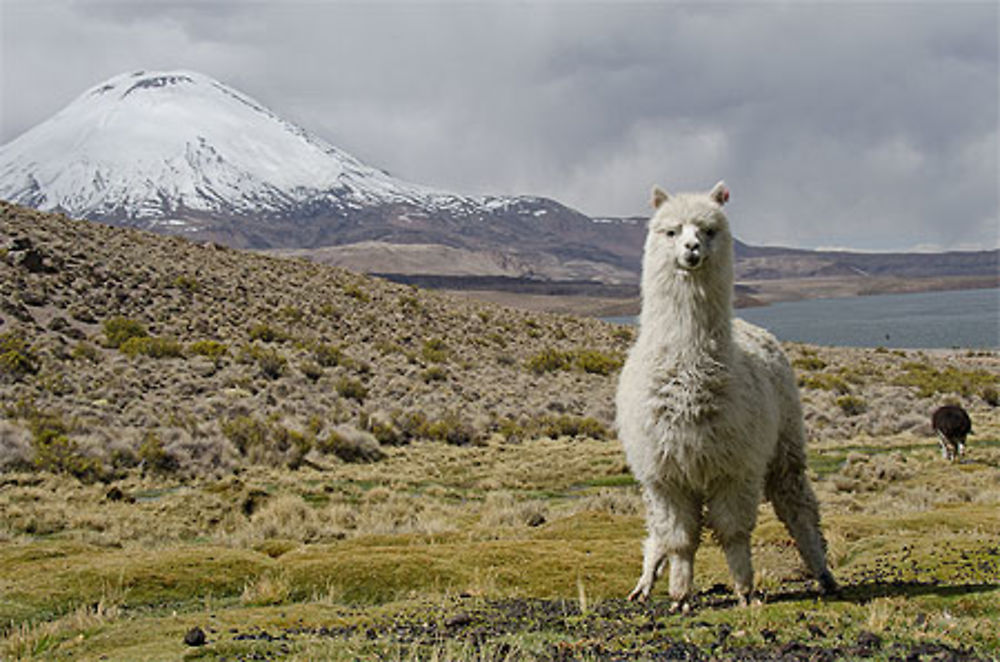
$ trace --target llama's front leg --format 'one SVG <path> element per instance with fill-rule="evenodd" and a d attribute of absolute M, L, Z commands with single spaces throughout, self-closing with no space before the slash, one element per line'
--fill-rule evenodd
<path fill-rule="evenodd" d="M 753 486 L 732 481 L 719 486 L 708 503 L 708 522 L 724 551 L 729 569 L 734 582 L 734 589 L 741 606 L 748 605 L 752 597 L 754 586 L 753 570 L 750 545 L 750 537 L 756 521 L 757 511 L 761 498 L 760 491 Z"/>
<path fill-rule="evenodd" d="M 647 523 L 649 532 L 644 548 L 643 573 L 628 599 L 646 601 L 656 580 L 662 572 L 664 561 L 669 558 L 670 566 L 670 593 L 675 609 L 687 608 L 693 585 L 693 559 L 700 539 L 701 517 L 701 501 L 693 495 L 684 491 L 667 489 L 660 486 L 649 486 L 643 491 L 647 509 Z"/>

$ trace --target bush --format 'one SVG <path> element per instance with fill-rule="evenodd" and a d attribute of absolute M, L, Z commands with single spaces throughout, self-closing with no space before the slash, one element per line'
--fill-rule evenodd
<path fill-rule="evenodd" d="M 140 338 L 148 336 L 148 332 L 142 323 L 122 316 L 115 316 L 104 321 L 102 327 L 108 346 L 115 348 L 120 348 L 124 343 L 133 338 Z"/>
<path fill-rule="evenodd" d="M 903 365 L 905 372 L 894 380 L 895 384 L 916 388 L 918 397 L 929 397 L 939 393 L 955 393 L 964 396 L 971 396 L 977 391 L 988 388 L 996 389 L 1000 384 L 1000 378 L 985 370 L 961 370 L 953 366 L 947 366 L 940 370 L 924 363 L 911 362 Z"/>
<path fill-rule="evenodd" d="M 824 369 L 827 365 L 827 363 L 821 359 L 815 356 L 806 356 L 795 359 L 792 363 L 793 367 L 797 369 L 812 371 Z"/>
<path fill-rule="evenodd" d="M 99 362 L 101 358 L 101 354 L 97 347 L 85 341 L 79 341 L 73 348 L 70 354 L 71 358 L 75 360 L 85 360 L 95 364 Z"/>
<path fill-rule="evenodd" d="M 230 440 L 240 453 L 252 462 L 273 465 L 284 465 L 294 469 L 300 465 L 304 457 L 314 445 L 314 440 L 311 436 L 285 427 L 276 422 L 265 422 L 250 416 L 241 416 L 222 423 L 222 433 Z"/>
<path fill-rule="evenodd" d="M 344 357 L 341 349 L 334 345 L 323 343 L 318 343 L 313 349 L 313 358 L 321 367 L 335 367 L 339 365 L 343 362 Z"/>
<path fill-rule="evenodd" d="M 141 461 L 144 468 L 157 473 L 169 473 L 175 471 L 178 467 L 178 463 L 176 459 L 166 451 L 162 439 L 156 434 L 151 432 L 147 434 L 140 446 L 138 452 L 138 456 Z"/>
<path fill-rule="evenodd" d="M 261 374 L 268 379 L 276 379 L 282 376 L 286 370 L 288 361 L 284 356 L 275 349 L 263 347 L 257 344 L 245 346 L 242 352 L 241 360 L 256 363 L 260 369 Z"/>
<path fill-rule="evenodd" d="M 148 336 L 142 337 L 132 337 L 121 344 L 118 350 L 127 355 L 133 357 L 141 354 L 153 358 L 174 358 L 183 356 L 183 346 L 177 341 L 171 339 Z"/>
<path fill-rule="evenodd" d="M 325 454 L 332 454 L 346 462 L 353 462 L 367 463 L 376 462 L 384 458 L 385 454 L 381 449 L 375 437 L 370 433 L 347 426 L 336 426 L 325 439 L 316 443 L 316 450 Z"/>
<path fill-rule="evenodd" d="M 360 403 L 364 401 L 368 394 L 367 388 L 358 380 L 346 377 L 342 377 L 337 382 L 335 386 L 337 393 L 343 397 L 356 400 Z"/>
<path fill-rule="evenodd" d="M 31 444 L 34 452 L 33 465 L 40 470 L 69 474 L 85 482 L 92 482 L 100 478 L 102 471 L 102 466 L 96 458 L 84 456 L 77 442 L 68 436 L 68 428 L 59 417 L 41 415 L 32 420 L 30 426 L 33 437 Z"/>
<path fill-rule="evenodd" d="M 621 356 L 607 354 L 601 351 L 588 349 L 569 351 L 564 351 L 551 348 L 547 348 L 529 358 L 526 365 L 529 370 L 537 374 L 558 371 L 566 371 L 576 369 L 592 374 L 609 375 L 618 370 L 622 364 Z"/>
<path fill-rule="evenodd" d="M 557 438 L 564 436 L 573 437 L 584 437 L 601 440 L 610 438 L 610 433 L 606 426 L 595 419 L 590 417 L 579 417 L 568 415 L 544 417 L 537 423 L 542 436 Z"/>
<path fill-rule="evenodd" d="M 421 379 L 426 383 L 445 381 L 448 377 L 448 371 L 439 366 L 431 366 L 423 371 L 421 374 Z"/>
<path fill-rule="evenodd" d="M 423 343 L 422 350 L 422 356 L 426 361 L 434 363 L 441 363 L 448 360 L 448 351 L 447 346 L 443 339 L 439 338 L 430 338 Z"/>
<path fill-rule="evenodd" d="M 994 407 L 1000 406 L 1000 396 L 997 389 L 991 386 L 988 386 L 983 388 L 981 395 L 984 401 L 991 406 Z"/>
<path fill-rule="evenodd" d="M 428 423 L 424 426 L 423 433 L 428 439 L 445 442 L 451 445 L 462 446 L 471 444 L 475 441 L 477 436 L 473 427 L 462 419 L 456 414 L 450 412 L 440 419 Z"/>
<path fill-rule="evenodd" d="M 249 337 L 251 341 L 258 340 L 265 343 L 278 342 L 284 342 L 289 339 L 288 334 L 283 331 L 271 327 L 265 323 L 253 324 L 249 330 Z"/>
<path fill-rule="evenodd" d="M 846 394 L 850 392 L 850 386 L 841 376 L 824 373 L 818 373 L 805 376 L 800 376 L 798 380 L 798 385 L 803 388 L 819 390 L 834 391 L 841 394 Z"/>
<path fill-rule="evenodd" d="M 865 412 L 867 409 L 867 404 L 864 399 L 853 395 L 844 395 L 837 398 L 835 402 L 845 415 L 850 416 L 855 416 Z"/>
<path fill-rule="evenodd" d="M 197 292 L 200 288 L 200 284 L 195 276 L 180 275 L 175 278 L 173 283 L 175 287 L 189 293 Z"/>
<path fill-rule="evenodd" d="M 228 353 L 228 347 L 223 343 L 213 340 L 202 340 L 191 343 L 188 347 L 188 351 L 190 354 L 202 356 L 215 360 L 220 359 Z"/>
<path fill-rule="evenodd" d="M 26 340 L 11 332 L 0 334 L 0 375 L 7 375 L 16 380 L 20 379 L 26 375 L 38 373 L 37 358 L 31 351 Z"/>
<path fill-rule="evenodd" d="M 617 356 L 612 356 L 596 350 L 579 350 L 576 354 L 575 363 L 578 368 L 588 373 L 603 375 L 607 376 L 620 369 L 622 365 L 622 359 Z"/>
<path fill-rule="evenodd" d="M 567 370 L 571 368 L 573 364 L 573 357 L 571 353 L 550 348 L 547 348 L 527 359 L 527 368 L 534 373 L 539 374 L 561 370 Z"/>

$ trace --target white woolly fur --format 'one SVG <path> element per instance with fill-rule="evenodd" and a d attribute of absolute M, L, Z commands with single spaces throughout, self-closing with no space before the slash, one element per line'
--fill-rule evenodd
<path fill-rule="evenodd" d="M 761 499 L 767 496 L 796 541 L 804 561 L 826 591 L 837 587 L 827 567 L 816 500 L 805 477 L 804 433 L 800 403 L 793 373 L 778 342 L 766 331 L 732 317 L 733 263 L 732 235 L 722 207 L 730 195 L 722 181 L 708 193 L 671 196 L 655 188 L 652 202 L 657 210 L 649 222 L 643 262 L 642 303 L 638 336 L 620 375 L 617 397 L 617 427 L 631 470 L 644 489 L 649 533 L 645 546 L 642 576 L 630 598 L 646 599 L 667 558 L 671 567 L 670 592 L 676 606 L 687 608 L 693 585 L 693 561 L 703 522 L 709 525 L 724 548 L 741 602 L 748 598 L 754 586 L 749 541 Z"/>

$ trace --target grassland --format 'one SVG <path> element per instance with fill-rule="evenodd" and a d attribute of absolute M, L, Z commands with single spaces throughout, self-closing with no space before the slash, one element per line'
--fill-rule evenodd
<path fill-rule="evenodd" d="M 691 615 L 670 615 L 662 586 L 647 606 L 623 601 L 639 572 L 643 507 L 611 429 L 614 376 L 631 332 L 598 322 L 468 302 L 331 269 L 87 224 L 4 205 L 0 209 L 0 626 L 0 660 L 268 660 L 998 659 L 1000 606 L 1000 357 L 992 352 L 920 352 L 787 346 L 799 377 L 811 440 L 809 462 L 842 595 L 821 601 L 814 592 L 786 534 L 766 504 L 752 542 L 762 604 L 741 610 L 728 593 L 724 557 L 708 537 L 697 559 L 698 605 Z M 928 428 L 929 411 L 946 400 L 963 403 L 975 421 L 967 457 L 957 464 L 944 463 Z"/>

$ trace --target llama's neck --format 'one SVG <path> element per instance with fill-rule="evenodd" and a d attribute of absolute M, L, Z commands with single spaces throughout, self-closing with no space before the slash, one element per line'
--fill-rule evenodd
<path fill-rule="evenodd" d="M 640 341 L 659 354 L 669 353 L 674 361 L 683 363 L 710 359 L 727 364 L 732 342 L 731 306 L 732 292 L 732 281 L 723 277 L 713 278 L 705 274 L 674 272 L 655 282 L 644 282 L 640 320 Z"/>

